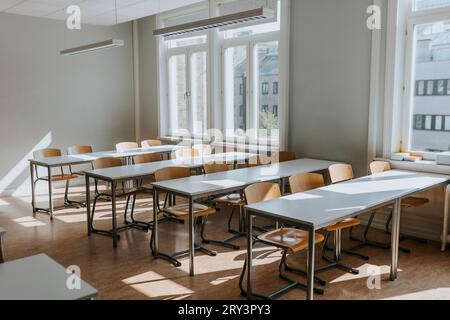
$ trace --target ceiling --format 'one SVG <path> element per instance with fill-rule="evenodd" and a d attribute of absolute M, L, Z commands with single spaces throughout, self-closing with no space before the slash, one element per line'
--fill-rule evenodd
<path fill-rule="evenodd" d="M 68 15 L 65 11 L 68 6 L 76 4 L 81 7 L 82 23 L 110 26 L 116 24 L 115 3 L 116 0 L 0 0 L 0 12 L 62 20 L 67 19 Z M 203 1 L 204 0 L 117 0 L 117 19 L 118 23 L 126 22 L 185 6 L 191 4 Z"/>

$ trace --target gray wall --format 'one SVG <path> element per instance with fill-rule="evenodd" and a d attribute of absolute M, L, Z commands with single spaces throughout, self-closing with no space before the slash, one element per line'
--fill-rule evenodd
<path fill-rule="evenodd" d="M 51 133 L 51 147 L 64 148 L 76 144 L 91 144 L 98 150 L 112 149 L 116 142 L 134 140 L 133 59 L 132 50 L 132 24 L 126 24 L 109 28 L 82 25 L 82 31 L 68 31 L 63 21 L 58 21 L 0 13 L 0 145 L 2 157 L 0 164 L 0 194 L 24 184 L 28 189 L 26 160 L 33 148 Z M 61 49 L 107 39 L 113 37 L 125 40 L 125 47 L 83 55 L 63 57 L 58 54 Z"/>
<path fill-rule="evenodd" d="M 366 26 L 366 9 L 373 2 L 370 0 L 293 0 L 291 12 L 290 112 L 289 141 L 290 149 L 296 151 L 298 155 L 303 156 L 337 160 L 351 163 L 354 167 L 356 174 L 361 175 L 366 173 L 368 133 L 371 45 L 371 33 Z"/>
<path fill-rule="evenodd" d="M 138 20 L 139 48 L 139 68 L 140 90 L 140 110 L 141 114 L 140 121 L 140 134 L 142 139 L 150 139 L 158 137 L 159 132 L 158 127 L 158 85 L 157 44 L 157 38 L 153 34 L 156 24 L 156 15 Z"/>

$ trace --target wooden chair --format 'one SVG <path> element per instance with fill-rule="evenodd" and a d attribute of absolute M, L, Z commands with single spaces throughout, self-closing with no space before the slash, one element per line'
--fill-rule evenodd
<path fill-rule="evenodd" d="M 68 148 L 68 155 L 77 155 L 88 154 L 93 152 L 93 150 L 92 146 L 84 145 L 75 145 L 77 146 L 72 146 Z M 73 175 L 74 174 L 81 176 L 84 176 L 85 174 L 86 173 L 82 170 L 76 171 L 73 170 L 73 166 L 69 166 L 70 171 Z M 91 167 L 92 169 L 92 164 Z"/>
<path fill-rule="evenodd" d="M 292 161 L 297 159 L 296 155 L 294 152 L 286 151 L 281 151 L 272 156 L 272 162 L 278 162 L 280 163 L 285 162 Z"/>
<path fill-rule="evenodd" d="M 282 250 L 282 257 L 279 266 L 279 274 L 280 278 L 288 282 L 287 286 L 268 295 L 252 294 L 256 297 L 267 299 L 273 299 L 282 294 L 296 287 L 306 290 L 307 286 L 299 282 L 290 279 L 284 272 L 288 266 L 286 261 L 288 254 L 295 254 L 308 248 L 308 232 L 291 228 L 281 228 L 260 235 L 254 240 L 253 245 L 259 242 L 270 246 L 274 246 Z M 247 205 L 277 199 L 281 197 L 281 191 L 279 185 L 275 183 L 259 183 L 247 187 L 244 192 Z M 246 296 L 246 291 L 243 287 L 243 281 L 247 266 L 247 260 L 246 258 L 240 277 L 239 284 L 242 295 Z M 319 243 L 324 240 L 324 236 L 319 233 L 315 233 L 315 244 Z M 313 292 L 320 294 L 324 293 L 322 289 L 315 288 Z"/>
<path fill-rule="evenodd" d="M 359 225 L 359 221 L 356 219 L 348 219 L 341 222 L 327 227 L 322 230 L 325 234 L 325 239 L 322 251 L 322 258 L 329 263 L 325 266 L 316 268 L 316 272 L 320 272 L 335 267 L 348 271 L 357 275 L 359 271 L 340 262 L 337 250 L 340 243 L 334 243 L 335 256 L 333 260 L 325 255 L 326 246 L 331 232 L 341 232 L 342 229 L 345 229 L 355 225 Z M 311 173 L 301 173 L 293 176 L 288 180 L 293 194 L 306 192 L 312 190 L 324 187 L 325 183 L 323 176 L 321 174 Z M 288 269 L 288 271 L 292 271 L 297 273 L 304 274 L 304 270 L 292 269 Z M 327 283 L 318 277 L 317 280 L 323 285 Z"/>
<path fill-rule="evenodd" d="M 116 151 L 119 152 L 126 152 L 127 150 L 138 149 L 139 147 L 138 143 L 134 142 L 124 142 L 116 144 Z"/>
<path fill-rule="evenodd" d="M 227 195 L 221 197 L 210 199 L 212 201 L 217 204 L 222 204 L 232 208 L 230 216 L 228 220 L 228 232 L 232 234 L 232 236 L 222 241 L 228 243 L 246 235 L 243 231 L 243 209 L 245 202 L 243 194 L 239 193 L 235 193 Z M 227 164 L 217 163 L 210 163 L 203 166 L 203 170 L 205 174 L 210 174 L 224 172 L 231 170 L 233 167 Z M 240 210 L 239 211 L 239 231 L 233 229 L 231 225 L 236 209 Z M 238 250 L 239 246 L 231 244 L 230 245 L 232 248 Z"/>
<path fill-rule="evenodd" d="M 197 149 L 189 148 L 185 148 L 177 150 L 174 152 L 175 158 L 176 159 L 191 159 L 191 158 L 200 156 L 200 154 L 198 150 Z"/>
<path fill-rule="evenodd" d="M 351 240 L 360 242 L 361 244 L 355 247 L 356 248 L 364 246 L 370 246 L 388 250 L 392 247 L 390 243 L 382 243 L 368 239 L 368 234 L 373 223 L 374 217 L 379 213 L 383 211 L 379 210 L 376 210 L 372 212 L 365 229 L 363 239 L 352 237 Z M 428 198 L 413 197 L 409 197 L 402 200 L 402 204 L 401 204 L 403 208 L 415 208 L 420 207 L 430 202 Z M 375 161 L 370 164 L 370 174 L 377 174 L 392 170 L 389 162 L 385 161 Z M 389 226 L 392 219 L 392 214 L 393 206 L 388 206 L 384 208 L 390 211 L 389 217 L 386 223 L 386 233 L 390 234 L 389 233 Z M 425 241 L 423 240 L 411 237 L 408 237 L 404 235 L 400 235 L 400 239 L 403 240 L 408 239 L 423 242 Z M 410 253 L 411 251 L 409 248 L 399 247 L 400 250 L 406 253 Z"/>
<path fill-rule="evenodd" d="M 202 144 L 196 144 L 198 145 L 194 145 L 192 148 L 198 151 L 199 155 L 200 156 L 204 156 L 211 155 L 213 151 L 212 147 L 210 145 Z"/>
<path fill-rule="evenodd" d="M 158 140 L 144 140 L 146 141 L 142 141 L 141 144 L 142 148 L 149 148 L 153 147 L 160 146 L 162 145 L 162 141 Z"/>
<path fill-rule="evenodd" d="M 225 245 L 220 241 L 210 240 L 205 238 L 205 229 L 207 218 L 211 215 L 216 213 L 216 210 L 201 204 L 194 203 L 193 209 L 194 219 L 202 219 L 200 235 L 203 243 L 209 243 L 219 245 Z M 188 168 L 178 167 L 169 167 L 158 170 L 154 173 L 155 180 L 156 182 L 179 179 L 190 177 L 190 171 Z M 162 212 L 176 219 L 189 220 L 189 203 L 171 205 L 170 203 L 169 206 L 162 209 Z M 188 250 L 175 253 L 171 255 L 163 255 L 179 267 L 182 264 L 176 259 L 189 253 Z M 195 243 L 195 252 L 199 251 L 211 256 L 216 256 L 217 252 L 205 248 Z M 154 238 L 152 235 L 152 249 L 154 242 Z M 228 247 L 229 247 L 229 244 L 224 244 Z M 160 202 L 157 198 L 156 202 Z"/>
<path fill-rule="evenodd" d="M 69 199 L 68 195 L 70 183 L 71 180 L 79 179 L 79 175 L 74 174 L 70 173 L 65 173 L 63 167 L 60 167 L 60 174 L 51 174 L 51 182 L 61 182 L 66 181 L 65 187 L 64 202 L 64 206 L 55 208 L 55 209 L 59 209 L 68 206 L 78 208 L 84 205 L 80 202 L 74 201 Z M 43 158 L 58 157 L 63 155 L 60 149 L 48 149 L 42 149 L 34 152 L 33 155 L 34 159 Z M 33 182 L 35 186 L 38 181 L 44 181 L 48 182 L 50 177 L 44 176 L 40 177 L 37 167 L 35 165 L 35 174 L 36 178 Z M 53 217 L 50 218 L 53 219 Z"/>
<path fill-rule="evenodd" d="M 127 213 L 131 197 L 143 192 L 138 188 L 131 188 L 127 186 L 127 181 L 117 184 L 115 192 L 116 198 L 126 198 L 127 200 L 124 215 L 125 226 L 117 229 L 119 231 L 131 228 L 137 228 L 142 230 L 148 230 L 149 224 L 144 225 L 131 223 L 127 221 Z M 105 190 L 99 190 L 99 183 L 97 179 L 95 179 L 95 195 L 92 208 L 91 219 L 92 232 L 109 236 L 112 236 L 112 231 L 108 230 L 94 229 L 94 217 L 98 200 L 103 199 L 109 200 L 112 196 L 112 187 L 110 183 L 106 183 L 106 187 Z M 118 167 L 123 166 L 122 160 L 118 158 L 108 157 L 93 160 L 93 166 L 94 170 Z M 131 216 L 134 216 L 134 206 L 132 209 Z"/>
<path fill-rule="evenodd" d="M 162 155 L 158 154 L 150 153 L 152 154 L 145 154 L 136 156 L 133 158 L 135 164 L 142 164 L 158 162 L 163 160 Z"/>
<path fill-rule="evenodd" d="M 354 179 L 354 174 L 352 166 L 348 164 L 336 164 L 329 167 L 329 174 L 332 184 L 344 182 Z M 342 232 L 342 230 L 349 229 L 351 240 L 353 237 L 352 233 L 354 227 L 361 225 L 361 221 L 356 218 L 349 218 L 333 226 L 328 227 L 327 230 L 329 232 Z M 345 253 L 351 255 L 356 256 L 364 260 L 369 260 L 368 256 L 355 251 L 355 247 L 350 249 L 342 249 L 342 253 Z M 357 273 L 355 269 L 350 268 L 349 272 Z M 326 238 L 325 243 L 325 247 L 328 251 L 330 249 L 326 246 L 328 238 Z M 345 266 L 339 266 L 343 269 L 345 269 Z"/>

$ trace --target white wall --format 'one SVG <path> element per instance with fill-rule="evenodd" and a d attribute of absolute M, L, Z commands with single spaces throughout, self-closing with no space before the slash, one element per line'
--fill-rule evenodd
<path fill-rule="evenodd" d="M 351 163 L 358 175 L 366 174 L 367 155 L 370 75 L 371 49 L 371 33 L 366 26 L 366 10 L 373 0 L 292 0 L 291 16 L 290 111 L 289 142 L 290 148 L 300 156 L 337 160 Z"/>
<path fill-rule="evenodd" d="M 7 14 L 0 14 L 0 148 L 1 152 L 0 171 L 0 194 L 9 193 L 22 185 L 29 190 L 27 161 L 32 150 L 48 146 L 65 149 L 73 144 L 91 144 L 98 150 L 107 150 L 113 148 L 116 142 L 134 140 L 132 28 L 131 23 L 109 28 L 82 25 L 82 31 L 67 31 L 64 21 L 60 21 Z M 58 54 L 61 49 L 112 38 L 125 39 L 125 47 L 83 55 L 63 57 Z"/>

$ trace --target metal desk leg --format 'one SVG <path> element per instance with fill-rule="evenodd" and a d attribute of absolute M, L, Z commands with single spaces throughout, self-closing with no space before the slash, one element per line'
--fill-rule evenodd
<path fill-rule="evenodd" d="M 308 231 L 308 246 L 307 269 L 307 300 L 313 300 L 314 298 L 314 283 L 315 261 L 315 231 L 312 227 Z"/>
<path fill-rule="evenodd" d="M 117 248 L 117 225 L 116 206 L 116 182 L 114 181 L 112 182 L 111 183 L 111 193 L 112 213 L 112 229 L 113 243 L 113 247 L 116 248 Z"/>
<path fill-rule="evenodd" d="M 30 162 L 30 169 L 31 187 L 31 191 L 32 201 L 31 199 L 32 205 L 33 213 L 36 213 L 35 193 L 35 189 L 34 174 L 34 167 L 33 163 Z"/>
<path fill-rule="evenodd" d="M 158 230 L 158 196 L 156 188 L 153 188 L 153 224 L 151 240 L 151 244 L 150 246 L 154 257 L 157 258 L 158 256 L 159 245 Z"/>
<path fill-rule="evenodd" d="M 48 167 L 48 182 L 49 200 L 49 208 L 50 220 L 53 220 L 53 209 L 52 192 L 52 182 L 51 169 L 52 168 Z"/>
<path fill-rule="evenodd" d="M 0 234 L 0 263 L 4 263 L 4 259 L 3 244 L 3 238 Z"/>
<path fill-rule="evenodd" d="M 86 173 L 85 178 L 86 198 L 86 204 L 87 220 L 88 236 L 91 236 L 92 232 L 91 217 L 91 212 L 90 193 L 90 179 L 88 175 Z"/>
<path fill-rule="evenodd" d="M 398 274 L 398 261 L 399 241 L 400 229 L 401 207 L 401 198 L 395 201 L 393 209 L 392 225 L 391 238 L 391 253 L 392 257 L 391 264 L 390 281 L 396 281 Z"/>
<path fill-rule="evenodd" d="M 449 230 L 450 207 L 450 186 L 449 184 L 446 188 L 445 197 L 445 203 L 444 216 L 443 227 L 442 242 L 442 246 L 441 250 L 446 252 L 446 247 L 448 238 Z"/>
<path fill-rule="evenodd" d="M 189 257 L 190 275 L 191 277 L 195 275 L 194 268 L 194 262 L 195 248 L 194 241 L 195 243 L 194 226 L 194 220 L 195 222 L 193 211 L 193 200 L 191 196 L 189 199 Z"/>
<path fill-rule="evenodd" d="M 285 194 L 285 181 L 283 177 L 281 180 L 280 178 L 280 187 L 282 196 L 286 195 Z"/>
<path fill-rule="evenodd" d="M 246 256 L 247 264 L 247 298 L 251 298 L 252 296 L 252 247 L 253 243 L 252 226 L 252 217 L 250 213 L 246 210 L 244 212 L 246 222 L 247 234 L 247 258 Z"/>

